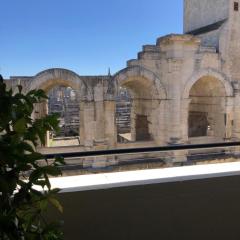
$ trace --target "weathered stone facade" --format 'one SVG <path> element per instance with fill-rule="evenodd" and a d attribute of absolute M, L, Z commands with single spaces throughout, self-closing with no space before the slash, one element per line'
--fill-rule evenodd
<path fill-rule="evenodd" d="M 128 61 L 126 68 L 111 76 L 81 76 L 71 71 L 63 69 L 50 69 L 42 72 L 33 77 L 24 78 L 20 77 L 12 77 L 8 83 L 14 85 L 19 81 L 24 85 L 26 90 L 41 88 L 47 91 L 57 85 L 69 86 L 78 92 L 80 101 L 80 128 L 81 144 L 86 147 L 103 146 L 110 148 L 117 146 L 116 110 L 116 99 L 118 90 L 121 86 L 128 89 L 132 92 L 131 129 L 132 140 L 137 142 L 140 136 L 145 136 L 156 145 L 221 141 L 235 139 L 240 139 L 240 23 L 240 8 L 238 0 L 185 0 L 185 15 L 184 34 L 172 34 L 158 39 L 155 45 L 145 45 L 136 59 Z M 47 114 L 45 106 L 38 106 L 40 114 Z"/>

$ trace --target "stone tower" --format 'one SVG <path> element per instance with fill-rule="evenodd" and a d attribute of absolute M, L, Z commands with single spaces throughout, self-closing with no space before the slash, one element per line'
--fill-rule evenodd
<path fill-rule="evenodd" d="M 205 47 L 215 47 L 219 53 L 222 61 L 222 71 L 233 81 L 240 80 L 240 42 L 240 0 L 184 0 L 184 34 L 191 34 L 201 38 L 202 40 L 201 45 Z"/>
<path fill-rule="evenodd" d="M 200 0 L 202 1 L 196 0 L 185 0 L 184 5 L 184 32 L 187 33 L 192 32 L 197 33 L 201 33 L 205 34 L 211 30 L 217 30 L 220 26 L 219 22 L 221 22 L 225 20 L 229 17 L 229 0 Z M 216 27 L 216 23 L 218 23 L 217 25 Z"/>

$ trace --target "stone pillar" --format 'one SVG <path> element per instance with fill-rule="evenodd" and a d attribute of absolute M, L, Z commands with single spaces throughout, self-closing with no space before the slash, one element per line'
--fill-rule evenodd
<path fill-rule="evenodd" d="M 136 141 L 136 109 L 137 105 L 136 100 L 133 99 L 132 104 L 130 116 L 131 120 L 130 126 L 131 130 L 131 139 L 132 141 Z"/>
<path fill-rule="evenodd" d="M 234 101 L 233 112 L 233 119 L 232 136 L 232 141 L 239 141 L 240 139 L 240 85 L 237 81 L 234 85 L 234 98 L 233 103 Z M 238 156 L 239 156 L 240 151 L 240 147 L 233 147 L 235 148 L 231 148 L 233 153 L 234 154 Z"/>
<path fill-rule="evenodd" d="M 239 84 L 235 84 L 234 95 L 234 103 L 233 120 L 233 139 L 237 141 L 240 140 L 240 88 Z"/>
<path fill-rule="evenodd" d="M 43 101 L 45 102 L 35 104 L 34 106 L 34 110 L 32 114 L 32 118 L 35 119 L 39 119 L 47 115 L 48 113 L 48 105 L 47 101 Z"/>
<path fill-rule="evenodd" d="M 166 116 L 166 111 L 164 110 L 168 109 L 166 107 L 166 100 L 160 100 L 160 102 L 158 112 L 158 118 L 156 122 L 157 126 L 155 127 L 158 128 L 156 140 L 157 145 L 162 146 L 160 145 L 165 145 L 167 143 L 166 134 L 167 127 L 166 125 L 167 121 Z"/>
<path fill-rule="evenodd" d="M 80 141 L 80 145 L 83 145 L 83 147 L 85 143 L 84 140 L 85 142 L 85 137 L 84 122 L 84 105 L 85 105 L 84 101 L 80 101 L 79 106 L 80 107 L 79 112 L 79 131 Z"/>
<path fill-rule="evenodd" d="M 95 128 L 95 123 L 94 119 L 95 115 L 94 108 L 94 102 L 92 101 L 88 101 L 84 103 L 83 110 L 83 117 L 84 133 L 84 146 L 88 148 L 92 148 L 94 144 Z"/>
<path fill-rule="evenodd" d="M 115 101 L 111 100 L 107 100 L 104 102 L 104 106 L 105 112 L 104 110 L 105 116 L 105 139 L 107 140 L 107 144 L 110 148 L 114 148 L 116 146 L 117 140 L 117 132 L 116 123 L 115 119 L 116 105 Z"/>
<path fill-rule="evenodd" d="M 171 99 L 168 104 L 169 106 L 169 123 L 171 123 L 168 130 L 169 132 L 169 142 L 176 143 L 181 143 L 182 141 L 182 130 L 181 103 L 181 98 L 182 86 L 181 82 L 182 74 L 182 70 L 183 60 L 179 58 L 173 58 L 168 60 L 168 76 L 170 85 L 169 88 L 170 92 L 169 93 L 169 98 Z M 178 56 L 177 52 L 176 53 Z"/>
<path fill-rule="evenodd" d="M 95 128 L 96 130 L 96 134 L 95 138 L 96 142 L 101 143 L 99 142 L 103 143 L 104 142 L 105 134 L 104 130 L 105 122 L 104 124 L 105 119 L 104 112 L 104 102 L 102 101 L 97 101 L 99 102 L 95 102 L 95 106 L 96 120 L 96 124 Z"/>
<path fill-rule="evenodd" d="M 171 145 L 177 145 L 184 144 L 188 138 L 188 108 L 190 100 L 188 99 L 182 101 L 179 99 L 175 99 L 171 100 L 168 100 L 167 105 L 168 103 L 168 108 L 169 110 L 167 119 L 168 127 L 168 144 Z M 174 164 L 175 165 L 181 164 L 187 161 L 187 157 L 188 151 L 174 151 L 167 154 L 166 155 L 166 163 L 170 166 Z"/>
<path fill-rule="evenodd" d="M 169 143 L 180 143 L 182 140 L 182 133 L 181 128 L 182 130 L 181 117 L 181 104 L 179 99 L 168 100 L 169 111 L 168 116 L 168 139 Z"/>
<path fill-rule="evenodd" d="M 96 85 L 92 86 L 93 88 L 94 96 L 95 114 L 95 143 L 97 143 L 97 145 L 102 144 L 103 144 L 105 139 L 104 124 L 105 119 L 104 112 L 104 89 L 103 84 L 102 82 L 98 82 Z"/>
<path fill-rule="evenodd" d="M 191 99 L 182 99 L 181 101 L 182 105 L 181 110 L 181 117 L 182 121 L 180 122 L 182 122 L 181 126 L 182 130 L 182 140 L 184 143 L 188 143 L 189 139 L 188 133 L 189 129 L 189 120 L 188 122 L 189 114 L 189 108 L 191 101 Z"/>
<path fill-rule="evenodd" d="M 234 102 L 234 98 L 230 97 L 227 97 L 226 100 L 226 109 L 225 111 L 226 117 L 225 121 L 226 125 L 225 138 L 226 140 L 230 140 L 232 138 L 233 124 L 233 116 Z"/>

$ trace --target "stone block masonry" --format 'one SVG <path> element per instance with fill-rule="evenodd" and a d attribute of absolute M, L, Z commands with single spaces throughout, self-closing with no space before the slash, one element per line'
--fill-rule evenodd
<path fill-rule="evenodd" d="M 137 58 L 127 62 L 127 67 L 112 75 L 100 76 L 82 76 L 69 70 L 56 68 L 43 71 L 32 77 L 13 77 L 7 81 L 9 87 L 21 82 L 26 90 L 41 88 L 48 91 L 55 86 L 69 86 L 77 92 L 80 106 L 79 121 L 79 131 L 81 138 L 81 145 L 88 149 L 93 149 L 97 147 L 112 148 L 117 146 L 118 129 L 116 122 L 118 92 L 120 88 L 126 89 L 131 93 L 130 120 L 130 131 L 132 142 L 147 140 L 151 141 L 156 145 L 208 142 L 240 139 L 240 106 L 239 102 L 240 76 L 240 23 L 239 0 L 185 0 L 184 19 L 184 34 L 172 34 L 157 39 L 156 45 L 145 45 Z M 41 115 L 47 114 L 46 108 L 38 105 Z"/>

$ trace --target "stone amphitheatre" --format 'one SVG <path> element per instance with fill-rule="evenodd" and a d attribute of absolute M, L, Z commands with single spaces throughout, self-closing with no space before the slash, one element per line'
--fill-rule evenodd
<path fill-rule="evenodd" d="M 240 139 L 240 17 L 239 0 L 184 0 L 184 34 L 171 34 L 157 39 L 156 44 L 143 46 L 142 51 L 138 53 L 137 59 L 129 60 L 126 67 L 113 75 L 99 76 L 82 76 L 70 70 L 57 68 L 48 69 L 30 77 L 13 77 L 5 80 L 10 87 L 20 83 L 24 86 L 25 91 L 41 88 L 47 92 L 56 86 L 71 87 L 77 93 L 79 104 L 79 127 L 80 145 L 82 149 L 107 149 L 120 147 L 155 146 L 170 144 L 199 143 L 205 143 L 226 141 Z M 131 140 L 127 143 L 117 143 L 118 135 L 116 123 L 116 100 L 120 88 L 128 89 L 131 94 Z M 35 107 L 35 118 L 48 114 L 47 101 Z"/>

